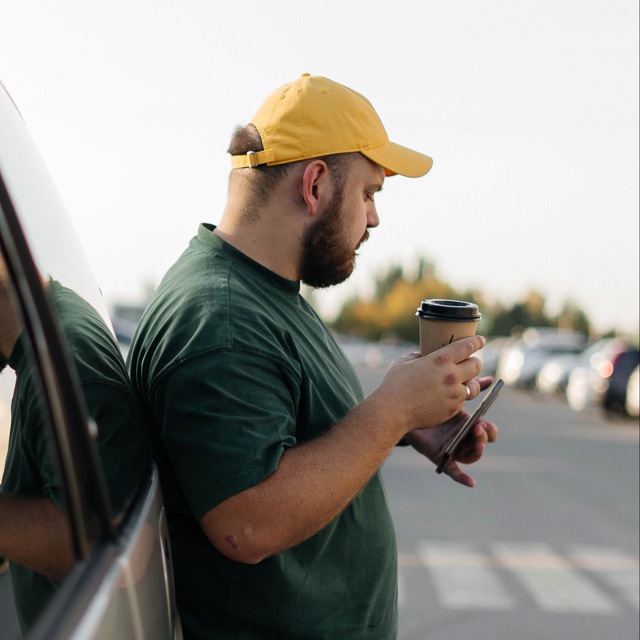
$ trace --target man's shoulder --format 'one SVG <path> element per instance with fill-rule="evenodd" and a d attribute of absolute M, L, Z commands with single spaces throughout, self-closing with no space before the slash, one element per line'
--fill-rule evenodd
<path fill-rule="evenodd" d="M 190 247 L 167 272 L 153 298 L 145 315 L 158 314 L 165 317 L 179 317 L 181 322 L 203 324 L 201 323 L 231 324 L 235 318 L 241 318 L 250 313 L 256 296 L 264 292 L 264 285 L 259 276 L 232 255 L 209 247 L 204 250 L 192 243 Z"/>
<path fill-rule="evenodd" d="M 223 349 L 248 349 L 254 351 L 273 350 L 274 342 L 283 341 L 278 336 L 282 331 L 281 324 L 275 320 L 274 308 L 281 309 L 283 302 L 276 301 L 277 291 L 270 289 L 268 281 L 261 280 L 259 272 L 253 272 L 241 261 L 220 251 L 203 251 L 190 247 L 168 271 L 143 315 L 130 350 L 130 360 L 154 361 L 162 369 L 195 356 Z"/>

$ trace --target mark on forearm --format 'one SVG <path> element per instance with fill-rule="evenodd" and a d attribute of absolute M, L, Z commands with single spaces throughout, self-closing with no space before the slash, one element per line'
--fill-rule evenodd
<path fill-rule="evenodd" d="M 229 535 L 223 539 L 234 549 L 238 549 L 238 545 L 233 535 Z"/>

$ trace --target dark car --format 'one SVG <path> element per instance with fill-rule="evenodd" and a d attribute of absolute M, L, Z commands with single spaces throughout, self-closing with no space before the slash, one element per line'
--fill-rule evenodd
<path fill-rule="evenodd" d="M 0 635 L 4 638 L 96 640 L 133 639 L 169 640 L 183 637 L 174 602 L 171 556 L 163 500 L 157 472 L 146 447 L 142 414 L 135 401 L 119 347 L 100 292 L 48 174 L 9 95 L 0 84 L 0 369 L 0 507 L 0 524 L 0 547 Z"/>
<path fill-rule="evenodd" d="M 627 390 L 630 378 L 633 372 L 638 366 L 640 362 L 640 353 L 637 348 L 631 347 L 616 355 L 613 359 L 611 372 L 607 379 L 607 386 L 602 401 L 602 405 L 605 411 L 610 414 L 627 414 Z"/>
<path fill-rule="evenodd" d="M 608 380 L 614 369 L 614 362 L 620 354 L 629 349 L 629 344 L 625 339 L 617 337 L 604 338 L 592 344 L 584 351 L 576 365 L 570 372 L 566 388 L 567 401 L 572 408 L 578 411 L 603 406 L 604 398 L 609 385 Z"/>
<path fill-rule="evenodd" d="M 638 365 L 631 374 L 627 386 L 625 406 L 625 410 L 630 417 L 637 418 L 640 416 L 640 365 Z"/>

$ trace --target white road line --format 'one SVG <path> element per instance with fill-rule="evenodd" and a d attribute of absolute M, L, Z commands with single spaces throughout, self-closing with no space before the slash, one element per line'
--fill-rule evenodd
<path fill-rule="evenodd" d="M 564 613 L 613 614 L 617 609 L 616 604 L 603 592 L 572 566 L 566 558 L 553 552 L 548 545 L 535 543 L 495 543 L 494 553 L 504 567 L 508 569 L 519 579 L 542 609 L 549 612 Z"/>
<path fill-rule="evenodd" d="M 624 554 L 616 549 L 601 547 L 581 545 L 577 545 L 572 548 L 571 557 L 575 564 L 586 570 L 596 573 L 601 579 L 609 584 L 627 600 L 635 609 L 640 609 L 640 578 L 638 558 Z"/>
<path fill-rule="evenodd" d="M 487 557 L 477 552 L 471 544 L 455 542 L 421 541 L 418 549 L 420 556 L 432 579 L 439 603 L 445 607 L 455 609 L 479 609 L 506 610 L 512 608 L 515 603 L 491 568 Z"/>

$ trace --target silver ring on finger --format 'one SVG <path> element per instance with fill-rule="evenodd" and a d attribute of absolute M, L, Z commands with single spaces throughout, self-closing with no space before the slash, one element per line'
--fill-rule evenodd
<path fill-rule="evenodd" d="M 469 386 L 467 385 L 463 385 L 465 388 L 466 392 L 466 396 L 465 400 L 469 400 L 469 399 L 471 395 L 471 390 Z"/>

